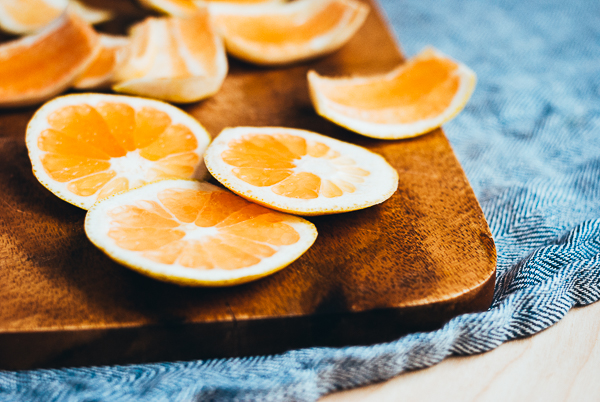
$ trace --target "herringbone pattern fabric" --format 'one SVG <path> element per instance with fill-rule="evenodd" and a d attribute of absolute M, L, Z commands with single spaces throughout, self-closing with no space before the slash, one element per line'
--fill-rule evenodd
<path fill-rule="evenodd" d="M 468 0 L 381 0 L 407 54 L 412 55 L 429 43 L 473 68 L 479 76 L 478 88 L 464 112 L 444 128 L 484 209 L 498 249 L 498 277 L 493 305 L 488 312 L 459 316 L 437 331 L 409 335 L 389 344 L 338 349 L 320 348 L 295 351 L 273 357 L 81 369 L 0 372 L 0 399 L 14 401 L 210 401 L 285 401 L 313 401 L 329 391 L 364 385 L 389 378 L 407 370 L 430 366 L 453 354 L 470 354 L 491 350 L 505 341 L 536 333 L 561 319 L 572 306 L 591 304 L 600 297 L 600 3 L 595 1 L 533 0 Z"/>

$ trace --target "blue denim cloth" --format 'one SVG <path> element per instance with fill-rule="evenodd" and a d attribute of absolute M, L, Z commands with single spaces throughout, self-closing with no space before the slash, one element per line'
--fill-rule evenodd
<path fill-rule="evenodd" d="M 475 69 L 479 79 L 474 95 L 463 112 L 444 128 L 485 212 L 498 249 L 498 279 L 492 308 L 488 312 L 458 316 L 436 332 L 411 334 L 391 343 L 364 347 L 304 349 L 270 357 L 77 369 L 0 372 L 0 399 L 14 401 L 191 401 L 225 400 L 312 401 L 329 392 L 364 385 L 390 378 L 404 371 L 430 366 L 449 356 L 485 352 L 506 341 L 536 333 L 560 320 L 572 306 L 592 304 L 600 295 L 600 2 L 592 0 L 470 0 L 381 0 L 407 55 L 414 55 L 428 43 Z"/>

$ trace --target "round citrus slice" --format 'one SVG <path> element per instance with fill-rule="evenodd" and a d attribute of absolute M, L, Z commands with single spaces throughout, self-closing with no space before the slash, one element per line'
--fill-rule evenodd
<path fill-rule="evenodd" d="M 149 182 L 167 178 L 198 178 L 206 171 L 200 159 L 210 140 L 208 133 L 195 119 L 176 107 L 159 101 L 118 95 L 94 94 L 76 94 L 57 98 L 43 105 L 34 115 L 27 128 L 26 142 L 35 175 L 42 185 L 64 200 L 84 209 L 88 209 L 98 200 L 118 192 L 127 190 Z"/>
<path fill-rule="evenodd" d="M 427 48 L 417 56 L 387 74 L 369 77 L 331 78 L 323 77 L 312 71 L 307 74 L 312 102 L 320 115 L 350 130 L 370 137 L 386 139 L 397 139 L 411 137 L 428 132 L 450 120 L 462 110 L 473 92 L 476 81 L 476 74 L 466 66 L 451 59 L 432 48 Z"/>
<path fill-rule="evenodd" d="M 243 283 L 263 277 L 284 268 L 303 254 L 315 242 L 317 231 L 313 224 L 301 218 L 277 212 L 249 202 L 227 191 L 207 183 L 188 180 L 164 180 L 113 196 L 97 203 L 88 211 L 85 221 L 85 231 L 90 240 L 114 260 L 141 273 L 161 280 L 189 286 L 228 286 Z"/>
<path fill-rule="evenodd" d="M 0 45 L 0 106 L 17 106 L 33 104 L 50 98 L 68 88 L 78 75 L 82 73 L 92 61 L 100 49 L 98 36 L 90 26 L 78 16 L 70 13 L 60 18 L 38 34 L 26 37 Z"/>
<path fill-rule="evenodd" d="M 78 76 L 72 86 L 77 89 L 102 89 L 110 86 L 112 82 L 117 59 L 117 52 L 129 43 L 128 38 L 123 36 L 116 36 L 104 34 L 99 34 L 101 49 L 92 62 L 82 74 Z"/>
<path fill-rule="evenodd" d="M 150 97 L 181 103 L 194 102 L 210 96 L 218 91 L 226 76 L 228 67 L 225 52 L 221 38 L 215 34 L 206 8 L 199 8 L 197 13 L 191 18 L 176 18 L 172 17 L 156 18 L 150 17 L 133 27 L 130 34 L 131 42 L 124 50 L 115 72 L 116 83 L 113 87 L 114 91 Z"/>
<path fill-rule="evenodd" d="M 244 198 L 280 211 L 303 215 L 321 215 L 362 209 L 385 201 L 396 191 L 398 184 L 398 173 L 383 157 L 364 148 L 315 133 L 303 130 L 274 127 L 238 127 L 222 131 L 205 153 L 205 163 L 210 173 L 221 183 Z"/>
<path fill-rule="evenodd" d="M 224 38 L 228 52 L 241 59 L 254 63 L 266 65 L 278 65 L 312 58 L 332 52 L 340 48 L 353 36 L 363 23 L 369 11 L 369 6 L 356 0 L 298 0 L 293 2 L 280 4 L 273 3 L 252 7 L 223 7 L 211 9 L 217 29 Z"/>

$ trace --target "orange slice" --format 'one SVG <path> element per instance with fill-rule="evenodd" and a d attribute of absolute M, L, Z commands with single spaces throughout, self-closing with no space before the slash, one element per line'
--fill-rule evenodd
<path fill-rule="evenodd" d="M 206 131 L 195 119 L 176 107 L 159 101 L 125 96 L 100 94 L 78 94 L 60 97 L 48 102 L 37 111 L 28 125 L 26 133 L 26 142 L 35 175 L 42 185 L 64 200 L 83 209 L 88 209 L 99 199 L 154 181 L 167 178 L 200 178 L 206 171 L 201 162 L 202 155 L 211 139 Z"/>
<path fill-rule="evenodd" d="M 183 103 L 197 101 L 210 96 L 218 91 L 227 73 L 227 61 L 222 41 L 214 32 L 206 8 L 200 8 L 192 18 L 149 18 L 133 27 L 131 31 L 131 43 L 124 49 L 123 58 L 115 72 L 117 83 L 113 87 L 114 91 L 157 98 L 169 101 Z"/>
<path fill-rule="evenodd" d="M 0 106 L 16 106 L 33 104 L 50 98 L 68 88 L 78 75 L 84 71 L 100 50 L 98 36 L 90 26 L 79 17 L 73 14 L 67 14 L 39 33 L 0 45 Z"/>
<path fill-rule="evenodd" d="M 36 31 L 46 26 L 59 17 L 66 9 L 70 0 L 2 0 L 0 3 L 0 28 L 5 31 L 15 34 L 23 34 Z"/>
<path fill-rule="evenodd" d="M 258 64 L 271 65 L 283 64 L 312 58 L 332 52 L 340 48 L 353 36 L 363 23 L 369 11 L 368 6 L 356 0 L 298 0 L 290 3 L 278 4 L 266 4 L 260 7 L 216 8 L 212 10 L 215 20 L 215 26 L 224 38 L 228 52 L 241 59 Z"/>
<path fill-rule="evenodd" d="M 451 59 L 432 48 L 427 48 L 415 57 L 387 74 L 369 77 L 331 78 L 323 77 L 311 70 L 308 74 L 308 79 L 312 103 L 320 115 L 350 130 L 370 137 L 386 139 L 397 139 L 411 137 L 430 131 L 450 120 L 462 110 L 473 92 L 476 81 L 476 74 L 466 66 Z"/>
<path fill-rule="evenodd" d="M 113 196 L 97 203 L 88 211 L 85 221 L 85 230 L 88 238 L 114 260 L 141 273 L 161 280 L 189 286 L 228 286 L 255 280 L 280 270 L 301 256 L 313 243 L 317 235 L 316 229 L 313 224 L 301 218 L 276 212 L 247 201 L 227 191 L 206 183 L 187 180 L 165 180 Z"/>
<path fill-rule="evenodd" d="M 244 198 L 280 211 L 303 215 L 321 215 L 362 209 L 385 201 L 396 191 L 398 184 L 398 174 L 383 157 L 364 148 L 315 133 L 303 130 L 274 127 L 239 127 L 223 130 L 206 151 L 205 162 L 210 173 L 221 183 Z"/>
<path fill-rule="evenodd" d="M 83 73 L 77 77 L 76 81 L 72 84 L 75 89 L 101 89 L 109 87 L 112 83 L 114 72 L 116 67 L 117 57 L 117 53 L 125 46 L 129 43 L 128 38 L 123 36 L 116 36 L 104 34 L 99 34 L 101 49 L 97 54 L 93 61 Z"/>

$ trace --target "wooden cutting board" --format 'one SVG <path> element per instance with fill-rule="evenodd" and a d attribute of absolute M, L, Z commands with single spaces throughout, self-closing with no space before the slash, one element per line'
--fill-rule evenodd
<path fill-rule="evenodd" d="M 219 289 L 184 288 L 146 278 L 113 262 L 88 241 L 83 231 L 84 211 L 55 197 L 37 182 L 32 173 L 24 141 L 25 125 L 36 108 L 0 111 L 0 368 L 9 369 L 177 360 L 275 353 L 306 346 L 363 344 L 392 340 L 409 331 L 434 329 L 458 314 L 485 310 L 492 300 L 496 256 L 493 240 L 477 200 L 443 132 L 439 129 L 415 139 L 399 141 L 373 140 L 356 135 L 317 116 L 309 99 L 306 77 L 309 68 L 328 75 L 386 72 L 404 60 L 375 3 L 371 2 L 372 12 L 356 36 L 339 52 L 316 61 L 285 68 L 260 68 L 232 60 L 230 71 L 221 91 L 209 100 L 184 107 L 215 135 L 225 126 L 250 125 L 286 126 L 307 129 L 364 146 L 384 156 L 400 173 L 399 190 L 384 204 L 352 213 L 310 218 L 320 233 L 313 247 L 289 267 L 267 278 L 241 286 Z M 111 30 L 123 30 L 127 18 L 105 25 Z"/>

